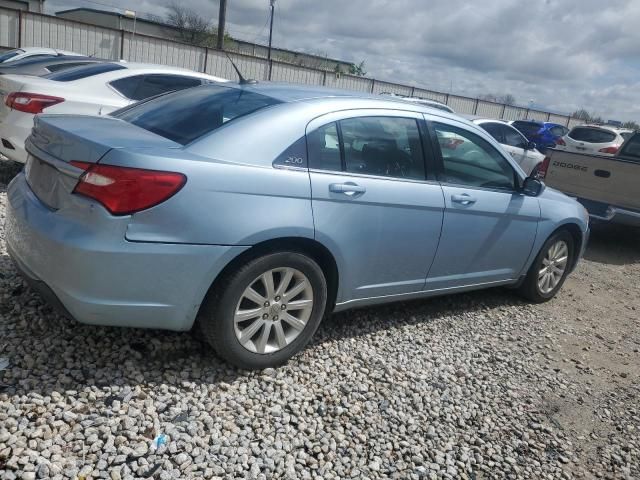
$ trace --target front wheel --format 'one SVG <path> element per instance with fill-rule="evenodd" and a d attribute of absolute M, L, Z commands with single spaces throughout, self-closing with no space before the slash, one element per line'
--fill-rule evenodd
<path fill-rule="evenodd" d="M 543 303 L 553 298 L 561 288 L 569 272 L 574 250 L 574 240 L 569 232 L 563 230 L 554 234 L 546 241 L 536 259 L 531 266 L 523 283 L 519 290 L 522 296 L 535 303 Z"/>
<path fill-rule="evenodd" d="M 206 302 L 199 320 L 201 329 L 207 340 L 221 357 L 239 367 L 247 369 L 261 369 L 282 364 L 305 346 L 316 330 L 324 314 L 327 298 L 327 286 L 323 272 L 314 260 L 300 253 L 290 252 L 281 252 L 262 256 L 249 262 L 219 282 L 218 290 Z"/>

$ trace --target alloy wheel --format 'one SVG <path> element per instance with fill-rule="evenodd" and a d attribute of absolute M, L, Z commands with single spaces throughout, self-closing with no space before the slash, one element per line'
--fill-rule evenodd
<path fill-rule="evenodd" d="M 542 261 L 542 266 L 538 275 L 538 288 L 542 294 L 548 294 L 555 289 L 562 279 L 567 268 L 569 251 L 567 243 L 563 240 L 559 240 L 550 246 L 545 256 Z"/>
<path fill-rule="evenodd" d="M 236 337 L 243 347 L 254 353 L 265 354 L 276 352 L 284 348 L 294 341 L 305 328 L 313 310 L 313 289 L 309 280 L 302 272 L 293 268 L 286 267 L 272 269 L 264 273 L 252 281 L 243 292 L 237 304 L 234 316 L 234 328 Z"/>

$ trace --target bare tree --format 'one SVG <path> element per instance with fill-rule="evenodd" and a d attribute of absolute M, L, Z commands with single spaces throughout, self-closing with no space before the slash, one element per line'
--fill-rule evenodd
<path fill-rule="evenodd" d="M 167 7 L 169 11 L 165 18 L 165 23 L 175 29 L 179 40 L 188 43 L 202 45 L 208 43 L 211 39 L 213 34 L 215 33 L 209 21 L 195 11 L 176 2 L 173 2 Z"/>

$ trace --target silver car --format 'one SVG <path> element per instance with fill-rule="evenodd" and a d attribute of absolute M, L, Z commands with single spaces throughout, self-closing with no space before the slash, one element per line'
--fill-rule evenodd
<path fill-rule="evenodd" d="M 576 264 L 587 242 L 588 217 L 580 204 L 525 174 L 491 136 L 479 127 L 447 112 L 392 99 L 307 87 L 264 83 L 252 85 L 210 85 L 168 94 L 116 112 L 113 116 L 38 115 L 27 143 L 28 163 L 8 188 L 6 236 L 9 253 L 29 282 L 71 317 L 88 324 L 190 330 L 195 323 L 220 356 L 245 369 L 279 365 L 305 346 L 326 314 L 348 308 L 504 285 L 516 287 L 527 298 L 537 303 L 552 299 Z"/>

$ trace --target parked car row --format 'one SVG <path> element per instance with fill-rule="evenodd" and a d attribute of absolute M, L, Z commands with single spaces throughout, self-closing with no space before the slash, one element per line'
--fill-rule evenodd
<path fill-rule="evenodd" d="M 262 83 L 225 83 L 207 75 L 164 67 L 107 62 L 76 67 L 40 77 L 0 75 L 5 101 L 0 112 L 2 151 L 26 161 L 25 169 L 9 184 L 5 232 L 8 251 L 27 281 L 71 317 L 90 324 L 187 330 L 195 326 L 222 357 L 246 369 L 279 365 L 305 346 L 326 314 L 348 308 L 504 285 L 513 287 L 533 303 L 547 301 L 555 295 L 582 255 L 588 236 L 588 214 L 577 202 L 551 189 L 529 173 L 531 144 L 510 125 L 485 119 L 466 120 L 443 109 L 421 103 L 317 87 Z"/>

